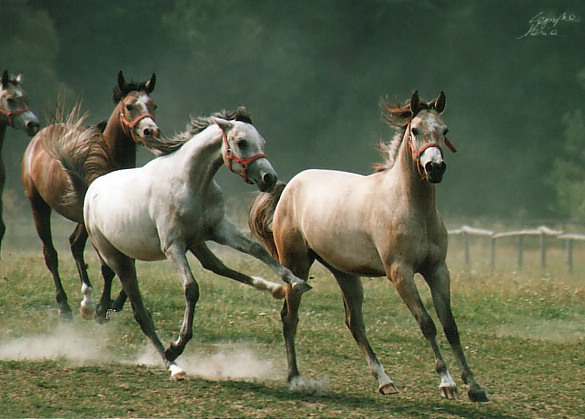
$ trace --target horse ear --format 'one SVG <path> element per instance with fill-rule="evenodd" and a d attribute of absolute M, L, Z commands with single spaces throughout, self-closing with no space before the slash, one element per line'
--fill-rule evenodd
<path fill-rule="evenodd" d="M 420 101 L 417 90 L 415 90 L 412 95 L 411 99 L 410 100 L 410 109 L 413 116 L 414 116 L 419 112 L 420 108 Z"/>
<path fill-rule="evenodd" d="M 156 82 L 156 74 L 154 73 L 152 73 L 152 75 L 149 81 L 145 83 L 146 92 L 149 94 L 154 90 Z"/>
<path fill-rule="evenodd" d="M 16 78 L 16 82 L 19 84 L 22 84 L 23 80 L 23 78 L 22 73 L 19 73 Z"/>
<path fill-rule="evenodd" d="M 123 75 L 123 72 L 120 70 L 118 74 L 118 86 L 121 91 L 123 91 L 126 85 L 125 79 Z"/>
<path fill-rule="evenodd" d="M 233 123 L 230 121 L 220 118 L 215 117 L 211 116 L 211 121 L 220 127 L 224 133 L 226 133 L 233 127 Z"/>
<path fill-rule="evenodd" d="M 441 91 L 438 97 L 435 99 L 433 107 L 438 113 L 442 113 L 444 111 L 446 104 L 446 99 L 445 95 L 443 91 Z"/>
<path fill-rule="evenodd" d="M 7 70 L 5 70 L 2 75 L 1 83 L 3 87 L 7 87 L 6 86 L 9 80 L 9 76 Z"/>

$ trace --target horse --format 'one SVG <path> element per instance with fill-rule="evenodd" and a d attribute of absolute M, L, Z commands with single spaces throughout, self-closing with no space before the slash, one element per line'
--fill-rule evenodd
<path fill-rule="evenodd" d="M 113 90 L 113 99 L 116 106 L 108 121 L 92 127 L 83 127 L 87 114 L 79 115 L 80 102 L 76 104 L 69 116 L 48 126 L 35 135 L 24 153 L 22 167 L 22 175 L 26 193 L 31 205 L 36 231 L 43 244 L 43 253 L 46 264 L 53 278 L 61 318 L 68 321 L 73 316 L 58 272 L 58 256 L 53 244 L 51 230 L 51 210 L 78 224 L 69 238 L 70 246 L 82 284 L 83 300 L 79 309 L 83 318 L 90 319 L 94 317 L 95 305 L 92 299 L 92 286 L 87 273 L 87 267 L 84 260 L 84 251 L 88 236 L 83 223 L 83 200 L 88 181 L 114 170 L 136 166 L 136 148 L 138 144 L 146 145 L 160 136 L 153 114 L 156 107 L 150 96 L 155 87 L 156 77 L 154 73 L 147 82 L 126 82 L 121 70 L 116 85 Z M 107 276 L 115 275 L 106 267 L 102 265 L 102 275 Z M 76 166 L 83 175 L 77 177 L 75 169 L 67 166 L 67 162 Z M 118 307 L 124 304 L 125 295 L 121 293 L 117 302 Z"/>
<path fill-rule="evenodd" d="M 434 306 L 468 388 L 469 398 L 474 401 L 488 401 L 486 393 L 475 380 L 465 358 L 455 320 L 450 308 L 450 278 L 446 263 L 447 233 L 436 206 L 435 185 L 441 181 L 446 168 L 442 151 L 443 144 L 455 152 L 447 137 L 447 126 L 441 117 L 446 101 L 444 93 L 428 103 L 419 98 L 417 91 L 403 105 L 383 102 L 381 106 L 387 122 L 397 131 L 391 143 L 382 145 L 386 163 L 377 165 L 375 173 L 365 176 L 340 171 L 324 170 L 306 170 L 293 177 L 288 184 L 279 183 L 272 192 L 259 194 L 250 210 L 249 225 L 252 232 L 280 263 L 299 277 L 306 280 L 313 261 L 318 260 L 331 271 L 341 289 L 345 312 L 345 322 L 366 359 L 372 373 L 377 379 L 379 392 L 383 394 L 398 393 L 398 389 L 375 355 L 367 339 L 362 311 L 363 291 L 360 276 L 387 277 L 392 283 L 418 323 L 434 354 L 436 370 L 440 376 L 440 395 L 451 400 L 457 397 L 457 387 L 440 352 L 435 324 L 423 305 L 414 280 L 414 273 L 422 274 L 431 291 Z M 288 364 L 288 381 L 292 384 L 301 379 L 296 360 L 295 343 L 301 294 L 294 293 L 287 287 L 281 314 Z"/>
<path fill-rule="evenodd" d="M 2 196 L 5 184 L 6 173 L 4 163 L 2 156 L 2 151 L 7 125 L 16 129 L 23 130 L 30 136 L 34 135 L 39 131 L 40 125 L 38 117 L 29 109 L 28 102 L 28 98 L 21 85 L 23 81 L 23 74 L 14 75 L 10 74 L 5 70 L 2 75 L 0 85 L 0 246 L 6 230 L 5 224 L 3 220 L 3 207 Z"/>
<path fill-rule="evenodd" d="M 173 380 L 179 379 L 186 374 L 175 362 L 191 338 L 195 306 L 199 298 L 199 287 L 188 264 L 186 252 L 191 252 L 200 262 L 205 269 L 261 290 L 269 291 L 275 299 L 284 297 L 284 286 L 258 277 L 251 277 L 228 268 L 211 251 L 205 242 L 211 240 L 256 257 L 272 269 L 290 286 L 291 292 L 303 293 L 310 288 L 305 282 L 276 262 L 262 246 L 247 237 L 226 217 L 222 192 L 214 177 L 222 164 L 249 184 L 255 184 L 261 192 L 272 188 L 277 180 L 277 176 L 264 152 L 265 141 L 254 126 L 246 109 L 240 108 L 234 113 L 224 111 L 205 117 L 193 118 L 187 131 L 167 140 L 158 148 L 162 155 L 140 168 L 121 170 L 97 178 L 88 188 L 84 205 L 84 218 L 91 242 L 101 258 L 118 276 L 132 305 L 135 319 L 160 355 Z M 152 319 L 142 300 L 135 268 L 135 259 L 150 261 L 169 259 L 176 269 L 182 281 L 186 303 L 182 325 L 177 339 L 165 349 L 156 333 Z M 104 293 L 109 292 L 109 284 L 104 284 Z"/>

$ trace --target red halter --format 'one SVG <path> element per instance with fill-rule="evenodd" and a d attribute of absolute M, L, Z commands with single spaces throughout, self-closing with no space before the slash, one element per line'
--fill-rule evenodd
<path fill-rule="evenodd" d="M 417 166 L 417 170 L 422 179 L 426 178 L 425 177 L 423 169 L 420 163 L 420 159 L 423 152 L 428 149 L 434 147 L 440 151 L 441 155 L 443 154 L 441 146 L 437 144 L 432 143 L 428 143 L 423 146 L 417 150 L 414 144 L 414 142 L 411 136 L 411 127 L 409 123 L 407 127 L 406 140 L 409 144 L 414 160 L 415 159 Z M 453 144 L 445 137 L 444 139 L 445 145 L 449 148 L 451 152 L 456 153 L 457 151 Z"/>
<path fill-rule="evenodd" d="M 0 114 L 4 115 L 6 117 L 8 125 L 9 125 L 14 128 L 14 117 L 29 111 L 29 108 L 19 109 L 21 110 L 11 111 L 6 111 L 2 109 L 0 109 Z"/>
<path fill-rule="evenodd" d="M 151 118 L 154 122 L 154 117 L 151 115 L 147 113 L 148 114 L 143 114 L 137 117 L 134 121 L 130 123 L 125 117 L 123 112 L 124 111 L 120 112 L 120 121 L 122 126 L 123 132 L 127 135 L 126 129 L 129 128 L 130 130 L 130 134 L 133 141 L 138 144 L 138 143 L 135 137 L 134 130 L 135 126 L 142 120 L 146 118 Z"/>
<path fill-rule="evenodd" d="M 249 158 L 245 159 L 240 158 L 234 154 L 230 147 L 228 142 L 226 133 L 222 131 L 223 133 L 223 139 L 225 146 L 226 150 L 224 158 L 225 163 L 229 170 L 235 173 L 232 169 L 232 161 L 234 161 L 242 167 L 242 171 L 240 175 L 245 182 L 249 184 L 253 184 L 249 180 L 247 174 L 247 169 L 250 164 L 257 160 L 261 158 L 267 158 L 264 154 L 260 153 L 253 156 Z"/>

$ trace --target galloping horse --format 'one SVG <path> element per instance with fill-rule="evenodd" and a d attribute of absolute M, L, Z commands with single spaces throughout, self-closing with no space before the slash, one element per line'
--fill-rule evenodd
<path fill-rule="evenodd" d="M 383 394 L 398 393 L 396 387 L 375 355 L 367 339 L 362 311 L 363 291 L 360 276 L 385 276 L 390 279 L 415 318 L 434 353 L 436 369 L 440 376 L 440 394 L 446 398 L 456 398 L 456 385 L 447 368 L 439 349 L 435 324 L 423 305 L 414 280 L 414 273 L 421 273 L 430 288 L 435 308 L 462 373 L 463 380 L 469 387 L 468 395 L 472 401 L 488 401 L 485 392 L 476 382 L 463 353 L 457 328 L 450 306 L 450 279 L 445 260 L 447 249 L 447 233 L 436 207 L 434 184 L 440 182 L 446 167 L 443 160 L 442 145 L 456 151 L 446 137 L 447 127 L 440 116 L 445 106 L 444 93 L 429 103 L 420 100 L 416 91 L 404 106 L 382 105 L 387 122 L 398 131 L 391 144 L 382 148 L 386 153 L 386 161 L 374 174 L 367 176 L 328 170 L 307 170 L 297 175 L 286 185 L 279 183 L 273 192 L 259 195 L 251 208 L 249 223 L 252 231 L 283 265 L 300 278 L 307 279 L 311 265 L 316 258 L 331 271 L 340 286 L 344 302 L 346 323 L 378 381 L 378 389 Z M 297 365 L 294 340 L 296 333 L 301 295 L 287 290 L 281 314 L 288 361 L 288 381 L 292 382 L 300 377 Z"/>
<path fill-rule="evenodd" d="M 87 182 L 113 170 L 136 166 L 136 144 L 146 144 L 159 137 L 159 129 L 154 120 L 153 114 L 155 106 L 149 95 L 155 87 L 156 77 L 153 73 L 149 81 L 140 83 L 126 82 L 120 70 L 113 96 L 116 106 L 105 127 L 83 127 L 85 116 L 79 116 L 79 103 L 75 107 L 67 121 L 54 123 L 40 131 L 33 139 L 26 150 L 23 158 L 22 171 L 26 194 L 31 204 L 36 230 L 43 243 L 43 252 L 46 264 L 52 275 L 56 289 L 56 297 L 61 317 L 65 319 L 71 318 L 71 311 L 58 271 L 58 257 L 52 241 L 51 226 L 51 210 L 78 224 L 69 238 L 72 253 L 81 279 L 84 297 L 80 310 L 83 318 L 93 318 L 95 308 L 91 296 L 92 289 L 83 255 L 88 235 L 83 223 L 83 203 Z M 75 176 L 73 171 L 62 164 L 68 155 L 84 174 L 83 179 Z M 115 275 L 106 267 L 102 267 L 102 272 L 106 277 Z M 120 294 L 120 305 L 125 301 L 125 295 Z"/>
<path fill-rule="evenodd" d="M 311 288 L 279 264 L 257 243 L 244 236 L 226 217 L 221 189 L 213 179 L 223 162 L 231 171 L 241 176 L 246 183 L 255 184 L 262 192 L 274 186 L 277 176 L 263 151 L 265 141 L 252 124 L 246 110 L 240 107 L 235 114 L 223 112 L 210 117 L 192 119 L 191 128 L 162 144 L 160 150 L 163 155 L 151 161 L 141 168 L 116 171 L 98 178 L 90 185 L 85 198 L 84 211 L 85 222 L 91 241 L 105 263 L 117 274 L 132 305 L 135 319 L 156 348 L 174 380 L 186 374 L 174 363 L 192 336 L 192 328 L 195 306 L 199 298 L 199 287 L 190 269 L 186 256 L 187 251 L 192 252 L 206 269 L 262 290 L 268 290 L 276 299 L 284 296 L 283 286 L 257 277 L 251 277 L 229 269 L 210 251 L 205 242 L 211 240 L 251 255 L 263 261 L 297 292 L 303 292 Z M 142 300 L 135 270 L 135 259 L 150 261 L 170 259 L 182 279 L 186 304 L 182 326 L 177 340 L 165 350 L 156 333 L 152 319 Z M 109 285 L 105 283 L 104 292 L 109 292 Z"/>
<path fill-rule="evenodd" d="M 24 130 L 29 136 L 33 136 L 38 132 L 40 125 L 37 116 L 28 108 L 28 99 L 21 86 L 22 82 L 22 75 L 18 74 L 17 76 L 11 75 L 5 70 L 2 75 L 0 86 L 0 246 L 6 230 L 6 227 L 3 220 L 3 209 L 2 196 L 5 184 L 5 178 L 6 174 L 2 154 L 3 144 L 7 126 Z"/>

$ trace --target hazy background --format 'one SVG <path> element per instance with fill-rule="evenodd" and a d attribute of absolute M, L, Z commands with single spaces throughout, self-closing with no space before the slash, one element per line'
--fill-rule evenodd
<path fill-rule="evenodd" d="M 445 150 L 448 166 L 445 178 L 438 187 L 439 205 L 446 220 L 498 219 L 519 222 L 546 219 L 574 219 L 585 213 L 585 152 L 583 106 L 585 79 L 585 3 L 576 1 L 401 1 L 397 0 L 329 1 L 176 0 L 170 1 L 119 0 L 82 1 L 64 0 L 0 0 L 0 71 L 21 72 L 33 108 L 41 118 L 53 107 L 58 90 L 63 89 L 72 97 L 83 95 L 84 110 L 90 110 L 92 122 L 108 118 L 113 109 L 112 92 L 118 70 L 123 70 L 127 79 L 146 80 L 156 71 L 157 85 L 152 96 L 159 107 L 155 118 L 167 136 L 184 129 L 190 114 L 205 114 L 246 104 L 257 127 L 267 140 L 267 153 L 283 181 L 308 168 L 333 168 L 368 174 L 372 163 L 379 161 L 378 140 L 391 138 L 392 132 L 381 120 L 378 105 L 382 97 L 405 101 L 416 88 L 424 99 L 434 98 L 442 89 L 447 95 L 447 108 L 444 117 L 459 153 L 453 155 Z M 29 138 L 9 128 L 3 149 L 8 173 L 6 197 L 8 207 L 28 213 L 20 179 L 20 160 Z M 228 192 L 248 198 L 253 189 L 222 169 L 219 180 Z M 550 18 L 562 16 L 578 20 L 547 24 L 543 34 L 525 36 L 537 14 Z M 152 156 L 141 151 L 141 164 Z"/>

